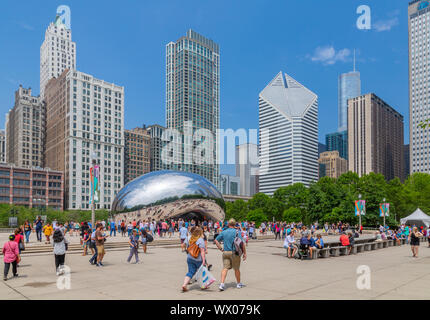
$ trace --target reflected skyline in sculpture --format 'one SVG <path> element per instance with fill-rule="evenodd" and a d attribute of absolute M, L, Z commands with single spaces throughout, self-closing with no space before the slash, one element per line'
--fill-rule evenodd
<path fill-rule="evenodd" d="M 196 174 L 187 172 L 163 170 L 149 173 L 135 179 L 122 188 L 114 200 L 112 207 L 112 214 L 115 214 L 115 220 L 125 220 L 134 219 L 146 220 L 151 219 L 160 220 L 177 218 L 182 217 L 205 217 L 216 221 L 223 220 L 225 215 L 225 203 L 222 195 L 210 181 Z"/>

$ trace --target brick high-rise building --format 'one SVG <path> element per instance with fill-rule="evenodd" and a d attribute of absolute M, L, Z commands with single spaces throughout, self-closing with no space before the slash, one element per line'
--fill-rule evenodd
<path fill-rule="evenodd" d="M 15 93 L 15 105 L 8 113 L 6 119 L 6 138 L 7 156 L 6 161 L 20 167 L 44 167 L 45 112 L 45 108 L 44 104 L 39 96 L 33 96 L 31 88 L 26 89 L 20 85 L 19 89 Z"/>
<path fill-rule="evenodd" d="M 146 128 L 137 127 L 131 130 L 125 130 L 124 133 L 125 138 L 124 161 L 124 182 L 125 184 L 142 175 L 150 172 L 150 142 L 151 138 L 149 133 Z"/>
<path fill-rule="evenodd" d="M 0 203 L 12 204 L 26 206 L 32 208 L 45 208 L 49 207 L 58 210 L 63 210 L 63 185 L 64 181 L 62 172 L 47 169 L 35 168 L 25 168 L 19 167 L 9 164 L 0 164 Z"/>
<path fill-rule="evenodd" d="M 348 100 L 348 144 L 349 156 L 348 158 L 349 170 L 357 173 L 361 176 L 373 172 L 383 174 L 388 181 L 398 176 L 401 180 L 404 177 L 403 164 L 404 129 L 403 116 L 382 100 L 373 93 L 370 93 Z"/>
<path fill-rule="evenodd" d="M 325 176 L 333 178 L 337 178 L 344 173 L 348 171 L 348 160 L 341 158 L 338 151 L 327 151 L 322 153 L 321 152 L 318 162 L 324 165 L 325 173 L 321 176 Z"/>

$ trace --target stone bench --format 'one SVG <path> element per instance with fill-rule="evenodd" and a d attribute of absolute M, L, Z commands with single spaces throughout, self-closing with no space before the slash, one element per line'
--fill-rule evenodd
<path fill-rule="evenodd" d="M 372 250 L 376 250 L 378 247 L 378 243 L 377 242 L 374 242 L 370 243 L 370 249 Z"/>
<path fill-rule="evenodd" d="M 358 250 L 357 245 L 353 245 L 351 249 L 351 254 L 357 254 Z"/>
<path fill-rule="evenodd" d="M 391 239 L 392 240 L 387 240 L 388 242 L 388 246 L 390 247 L 394 246 L 394 243 L 395 241 Z"/>
<path fill-rule="evenodd" d="M 331 247 L 330 249 L 329 247 L 330 253 L 330 255 L 337 257 L 340 255 L 340 248 L 342 247 Z"/>
<path fill-rule="evenodd" d="M 383 242 L 381 241 L 377 241 L 376 243 L 375 241 L 376 249 L 382 249 L 383 247 Z"/>
<path fill-rule="evenodd" d="M 372 250 L 371 245 L 371 243 L 365 243 L 364 246 L 364 251 L 368 251 Z"/>
<path fill-rule="evenodd" d="M 383 248 L 388 248 L 390 240 L 385 240 L 381 243 L 383 244 Z"/>
<path fill-rule="evenodd" d="M 341 255 L 347 255 L 349 250 L 348 247 L 344 246 L 343 246 L 339 247 L 340 256 Z"/>
<path fill-rule="evenodd" d="M 407 244 L 406 243 L 406 239 L 402 239 L 404 238 L 400 239 L 401 243 L 401 245 Z"/>
<path fill-rule="evenodd" d="M 353 246 L 356 248 L 357 253 L 365 252 L 364 251 L 365 244 L 357 244 Z"/>
<path fill-rule="evenodd" d="M 322 249 L 317 249 L 317 254 L 318 254 L 317 256 L 322 258 L 326 258 L 330 257 L 330 248 L 324 248 Z"/>

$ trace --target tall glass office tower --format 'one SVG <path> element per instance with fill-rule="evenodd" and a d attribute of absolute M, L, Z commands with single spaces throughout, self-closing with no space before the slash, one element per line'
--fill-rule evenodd
<path fill-rule="evenodd" d="M 421 1 L 415 0 L 410 2 L 408 7 L 409 25 L 409 102 L 410 158 L 410 173 L 419 172 L 423 172 L 430 173 L 430 128 L 423 129 L 418 125 L 424 120 L 430 118 L 430 66 L 428 62 L 428 58 L 430 54 L 430 1 Z"/>
<path fill-rule="evenodd" d="M 341 74 L 338 81 L 338 131 L 343 131 L 347 130 L 348 99 L 356 97 L 361 95 L 361 88 L 360 73 L 356 71 L 354 65 L 354 71 L 352 72 Z"/>
<path fill-rule="evenodd" d="M 175 129 L 185 135 L 179 143 L 181 144 L 179 161 L 170 165 L 170 169 L 192 172 L 204 177 L 219 187 L 219 167 L 217 159 L 217 130 L 219 126 L 220 68 L 220 57 L 218 44 L 189 29 L 186 35 L 173 42 L 168 43 L 166 47 L 166 125 L 168 129 Z M 200 128 L 212 133 L 213 143 L 213 148 L 199 151 L 199 147 L 208 140 L 197 136 Z"/>

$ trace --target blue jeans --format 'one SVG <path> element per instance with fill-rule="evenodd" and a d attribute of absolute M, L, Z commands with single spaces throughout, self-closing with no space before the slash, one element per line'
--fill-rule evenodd
<path fill-rule="evenodd" d="M 111 237 L 113 232 L 115 237 L 116 235 L 116 229 L 114 228 L 110 230 L 110 235 Z"/>
<path fill-rule="evenodd" d="M 42 241 L 42 229 L 36 229 L 37 240 L 40 241 Z"/>
<path fill-rule="evenodd" d="M 94 254 L 90 260 L 90 263 L 96 263 L 97 261 L 97 254 L 98 256 L 97 246 L 94 245 L 93 247 L 94 251 Z M 93 243 L 90 244 L 93 245 Z"/>
<path fill-rule="evenodd" d="M 25 234 L 26 241 L 28 244 L 29 240 L 29 237 L 31 233 L 31 229 L 30 231 L 26 231 Z"/>
<path fill-rule="evenodd" d="M 188 272 L 186 275 L 187 277 L 192 278 L 196 273 L 202 264 L 202 261 L 197 261 L 188 257 L 187 256 Z"/>

